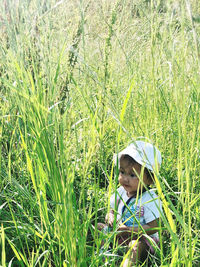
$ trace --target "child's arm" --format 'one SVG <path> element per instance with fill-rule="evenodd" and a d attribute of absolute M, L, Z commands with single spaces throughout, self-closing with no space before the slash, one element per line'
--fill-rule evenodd
<path fill-rule="evenodd" d="M 108 214 L 106 214 L 105 220 L 108 225 L 112 227 L 113 226 L 114 218 L 114 210 L 112 209 L 111 208 Z"/>
<path fill-rule="evenodd" d="M 120 227 L 119 225 L 118 231 L 123 231 L 117 235 L 124 237 L 122 236 L 132 237 L 133 239 L 138 237 L 138 233 L 143 233 L 142 229 L 138 227 L 129 227 L 125 225 L 121 225 Z M 147 235 L 151 235 L 159 231 L 158 230 L 153 228 L 158 228 L 158 223 L 156 218 L 155 220 L 154 220 L 150 222 L 145 225 L 142 226 Z"/>

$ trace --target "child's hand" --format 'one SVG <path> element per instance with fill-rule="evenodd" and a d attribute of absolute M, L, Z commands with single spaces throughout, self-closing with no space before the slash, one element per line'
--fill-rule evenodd
<path fill-rule="evenodd" d="M 132 232 L 130 230 L 126 225 L 122 224 L 120 226 L 119 224 L 118 231 Z"/>
<path fill-rule="evenodd" d="M 106 216 L 105 219 L 106 223 L 110 226 L 113 227 L 114 217 L 114 213 L 112 209 Z"/>

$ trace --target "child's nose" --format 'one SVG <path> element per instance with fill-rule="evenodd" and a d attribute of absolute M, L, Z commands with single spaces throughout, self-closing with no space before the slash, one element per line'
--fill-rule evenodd
<path fill-rule="evenodd" d="M 128 180 L 128 178 L 126 174 L 121 174 L 120 177 L 121 175 L 121 179 L 123 182 L 127 182 Z"/>

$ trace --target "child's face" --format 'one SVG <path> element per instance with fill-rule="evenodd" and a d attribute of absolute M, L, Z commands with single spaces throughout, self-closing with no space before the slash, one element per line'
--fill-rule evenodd
<path fill-rule="evenodd" d="M 125 158 L 122 157 L 120 160 L 119 179 L 118 177 L 119 182 L 124 188 L 127 192 L 129 197 L 135 194 L 140 187 L 141 189 L 142 184 L 140 180 L 141 179 L 143 179 L 143 183 L 147 185 L 147 186 L 151 184 L 152 183 L 145 172 L 143 173 L 143 177 L 141 177 L 142 166 L 140 164 L 136 163 L 130 163 L 130 161 Z"/>

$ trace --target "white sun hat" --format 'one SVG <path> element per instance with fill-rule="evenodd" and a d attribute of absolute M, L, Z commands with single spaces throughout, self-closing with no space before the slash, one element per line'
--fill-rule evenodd
<path fill-rule="evenodd" d="M 118 154 L 118 165 L 120 165 L 120 159 L 122 155 L 128 155 L 133 158 L 136 162 L 145 167 L 151 171 L 154 171 L 161 166 L 162 159 L 160 151 L 153 145 L 149 143 L 142 141 L 136 141 L 132 143 L 126 148 L 120 152 Z M 115 154 L 114 158 L 115 160 L 116 165 L 117 163 L 117 154 Z"/>

